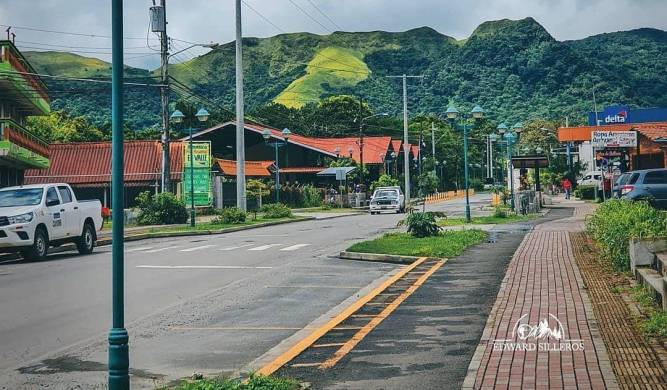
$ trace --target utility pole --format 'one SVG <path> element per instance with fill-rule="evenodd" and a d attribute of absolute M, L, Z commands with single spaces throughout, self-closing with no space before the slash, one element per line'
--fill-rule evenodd
<path fill-rule="evenodd" d="M 410 172 L 409 149 L 408 140 L 409 142 L 408 127 L 408 119 L 407 96 L 407 78 L 423 78 L 423 75 L 408 75 L 404 74 L 399 76 L 385 76 L 389 78 L 401 78 L 403 85 L 403 108 L 404 130 L 404 138 L 403 142 L 404 154 L 404 166 L 405 188 L 405 204 L 408 205 L 410 201 Z"/>
<path fill-rule="evenodd" d="M 162 87 L 160 88 L 161 98 L 162 138 L 161 136 L 162 146 L 162 161 L 161 184 L 162 192 L 167 192 L 171 190 L 170 185 L 170 148 L 169 144 L 170 140 L 169 127 L 169 114 L 168 110 L 169 98 L 168 53 L 169 48 L 168 39 L 166 28 L 166 0 L 161 0 L 161 13 L 158 11 L 152 11 L 157 13 L 157 24 L 152 26 L 152 31 L 160 33 L 161 57 L 161 77 Z"/>
<path fill-rule="evenodd" d="M 363 98 L 359 97 L 359 137 L 360 159 L 360 168 L 361 166 L 360 175 L 360 184 L 364 184 L 364 153 L 363 155 L 364 147 L 363 121 Z"/>
<path fill-rule="evenodd" d="M 432 151 L 432 156 L 434 160 L 433 171 L 433 173 L 437 175 L 436 170 L 436 166 L 435 161 L 437 161 L 436 158 L 435 136 L 435 126 L 433 121 L 431 124 L 431 131 Z"/>
<path fill-rule="evenodd" d="M 246 194 L 245 171 L 245 154 L 244 131 L 244 105 L 243 82 L 242 45 L 242 29 L 241 6 L 241 0 L 236 0 L 236 73 L 236 136 L 237 182 L 236 191 L 237 189 L 237 207 L 246 211 Z"/>

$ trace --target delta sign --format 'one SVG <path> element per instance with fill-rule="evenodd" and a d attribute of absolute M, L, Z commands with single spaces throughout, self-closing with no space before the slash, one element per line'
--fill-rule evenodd
<path fill-rule="evenodd" d="M 590 126 L 594 126 L 630 123 L 637 123 L 656 122 L 667 121 L 667 108 L 630 109 L 629 107 L 620 105 L 606 107 L 603 111 L 597 113 L 593 112 L 589 112 L 588 123 Z"/>

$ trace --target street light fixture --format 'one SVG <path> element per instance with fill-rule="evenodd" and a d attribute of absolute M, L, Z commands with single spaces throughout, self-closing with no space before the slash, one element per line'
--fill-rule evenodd
<path fill-rule="evenodd" d="M 471 223 L 471 216 L 469 194 L 469 177 L 468 154 L 468 124 L 465 118 L 462 122 L 464 143 L 464 167 L 465 189 L 465 198 L 466 202 L 465 211 L 466 222 Z M 484 117 L 485 111 L 478 104 L 469 112 L 474 120 L 479 120 Z M 452 104 L 446 110 L 446 117 L 453 122 L 457 119 L 459 112 Z"/>
<path fill-rule="evenodd" d="M 284 141 L 279 141 L 277 138 L 274 142 L 269 142 L 272 135 L 272 133 L 267 127 L 262 131 L 262 135 L 267 145 L 273 145 L 275 152 L 275 164 L 276 168 L 275 179 L 275 193 L 276 203 L 280 203 L 280 174 L 279 157 L 278 150 L 280 147 L 287 146 L 289 137 L 291 136 L 291 132 L 289 129 L 285 128 L 281 133 L 283 137 Z M 286 163 L 287 166 L 287 160 Z"/>
<path fill-rule="evenodd" d="M 505 123 L 501 123 L 497 128 L 502 138 L 504 138 L 506 143 L 507 148 L 508 168 L 508 176 L 510 187 L 510 205 L 512 210 L 516 209 L 515 208 L 514 183 L 513 177 L 512 150 L 515 143 L 518 137 L 517 129 L 519 132 L 522 130 L 522 126 L 519 122 L 510 129 L 508 127 Z"/>

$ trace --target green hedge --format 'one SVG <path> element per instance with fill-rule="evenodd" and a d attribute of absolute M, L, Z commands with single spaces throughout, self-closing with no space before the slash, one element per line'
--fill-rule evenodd
<path fill-rule="evenodd" d="M 600 205 L 587 223 L 587 229 L 599 246 L 606 259 L 611 262 L 615 269 L 621 271 L 626 271 L 630 269 L 629 251 L 628 247 L 630 238 L 649 238 L 667 236 L 667 213 L 657 210 L 644 201 L 632 202 L 634 201 L 613 199 Z"/>
<path fill-rule="evenodd" d="M 212 220 L 212 223 L 217 224 L 241 224 L 245 222 L 247 218 L 247 213 L 243 210 L 239 208 L 235 207 L 231 207 L 222 209 L 219 216 Z"/>
<path fill-rule="evenodd" d="M 139 225 L 185 224 L 188 219 L 188 213 L 183 202 L 170 193 L 161 193 L 155 196 L 151 192 L 147 191 L 139 194 L 136 199 L 137 207 L 139 210 L 137 221 Z"/>
<path fill-rule="evenodd" d="M 289 207 L 280 203 L 275 204 L 268 204 L 263 206 L 260 211 L 263 213 L 265 218 L 275 219 L 276 218 L 287 218 L 292 216 L 292 212 Z"/>
<path fill-rule="evenodd" d="M 595 193 L 596 187 L 591 185 L 579 185 L 574 191 L 574 195 L 578 198 L 584 200 L 591 200 L 595 198 Z"/>

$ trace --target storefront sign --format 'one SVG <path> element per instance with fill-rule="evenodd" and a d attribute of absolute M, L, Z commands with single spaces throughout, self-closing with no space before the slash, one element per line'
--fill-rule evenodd
<path fill-rule="evenodd" d="M 211 168 L 211 156 L 210 152 L 211 146 L 210 140 L 206 142 L 192 142 L 193 162 L 194 168 Z M 190 156 L 190 146 L 189 142 L 183 142 L 184 152 L 184 167 L 189 168 L 191 163 Z"/>
<path fill-rule="evenodd" d="M 637 147 L 637 133 L 634 131 L 593 131 L 591 137 L 591 142 L 594 147 L 602 148 L 613 147 Z"/>

